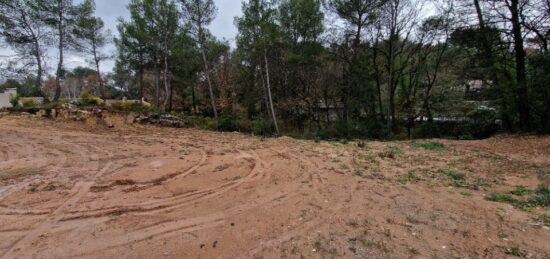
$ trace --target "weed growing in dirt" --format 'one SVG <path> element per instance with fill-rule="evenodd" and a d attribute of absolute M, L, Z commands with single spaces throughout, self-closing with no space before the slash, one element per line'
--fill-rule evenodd
<path fill-rule="evenodd" d="M 541 176 L 549 176 L 550 178 L 550 168 L 543 168 L 537 167 L 536 169 L 537 173 Z"/>
<path fill-rule="evenodd" d="M 547 227 L 550 227 L 550 214 L 546 213 L 544 213 L 535 218 L 534 220 L 538 222 Z"/>
<path fill-rule="evenodd" d="M 443 174 L 451 178 L 456 181 L 464 181 L 465 179 L 465 174 L 460 172 L 455 171 L 446 169 L 439 169 L 438 172 L 439 173 Z"/>
<path fill-rule="evenodd" d="M 550 191 L 547 186 L 543 186 L 541 185 L 535 190 L 534 195 L 533 195 L 528 199 L 528 203 L 532 206 L 549 207 L 550 207 Z"/>
<path fill-rule="evenodd" d="M 401 148 L 397 145 L 395 144 L 391 144 L 387 146 L 385 150 L 379 153 L 378 156 L 381 158 L 389 158 L 393 159 L 397 157 L 398 155 L 403 154 L 403 152 Z"/>
<path fill-rule="evenodd" d="M 490 201 L 500 202 L 514 204 L 518 201 L 512 196 L 513 195 L 508 194 L 491 193 L 485 198 Z"/>
<path fill-rule="evenodd" d="M 523 209 L 531 207 L 550 207 L 550 191 L 547 187 L 543 186 L 539 186 L 534 192 L 524 187 L 517 186 L 515 190 L 511 191 L 508 193 L 492 193 L 487 196 L 486 199 L 491 201 L 507 203 L 511 204 L 516 207 Z"/>
<path fill-rule="evenodd" d="M 527 194 L 531 193 L 531 190 L 524 186 L 517 186 L 515 187 L 517 188 L 510 192 L 510 193 L 517 196 L 523 196 Z"/>
<path fill-rule="evenodd" d="M 460 192 L 460 194 L 466 197 L 471 197 L 473 194 L 470 192 Z"/>
<path fill-rule="evenodd" d="M 411 145 L 411 146 L 415 148 L 421 148 L 429 150 L 442 150 L 446 148 L 446 145 L 442 143 L 436 142 L 416 142 Z"/>
<path fill-rule="evenodd" d="M 518 257 L 526 257 L 528 255 L 527 252 L 526 252 L 522 250 L 518 247 L 516 246 L 514 246 L 510 248 L 504 253 Z"/>
<path fill-rule="evenodd" d="M 421 178 L 417 176 L 412 172 L 409 172 L 401 176 L 400 177 L 398 181 L 402 184 L 405 184 L 411 182 L 418 182 L 422 179 Z"/>

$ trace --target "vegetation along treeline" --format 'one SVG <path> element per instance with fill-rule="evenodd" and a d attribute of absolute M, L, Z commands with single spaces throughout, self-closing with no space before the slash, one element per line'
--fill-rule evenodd
<path fill-rule="evenodd" d="M 70 0 L 0 0 L 0 27 L 3 44 L 10 46 L 18 58 L 2 60 L 3 78 L 10 78 L 3 87 L 19 87 L 21 95 L 44 95 L 53 102 L 61 98 L 75 98 L 85 91 L 104 98 L 145 99 L 161 111 L 183 114 L 222 130 L 236 130 L 267 134 L 287 134 L 315 138 L 451 137 L 466 138 L 486 137 L 498 131 L 550 133 L 550 56 L 547 45 L 550 38 L 550 2 L 543 0 L 250 0 L 242 2 L 242 16 L 234 19 L 238 32 L 234 46 L 213 36 L 207 28 L 219 11 L 212 0 L 131 0 L 128 6 L 130 19 L 119 19 L 117 36 L 113 38 L 100 17 L 95 17 L 94 0 L 74 2 Z M 67 70 L 64 60 L 67 50 L 90 58 L 90 67 Z M 54 48 L 58 52 L 54 75 L 47 75 L 47 70 L 55 65 L 45 63 L 45 53 Z M 108 57 L 117 60 L 112 73 L 101 73 L 101 65 Z M 105 55 L 105 46 L 116 44 L 116 56 Z"/>

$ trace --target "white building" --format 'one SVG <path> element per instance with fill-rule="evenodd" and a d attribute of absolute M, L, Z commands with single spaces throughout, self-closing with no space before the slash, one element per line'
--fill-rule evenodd
<path fill-rule="evenodd" d="M 0 109 L 3 108 L 13 107 L 12 106 L 10 102 L 10 101 L 13 97 L 17 95 L 17 89 L 15 88 L 8 88 L 2 93 L 0 93 Z"/>

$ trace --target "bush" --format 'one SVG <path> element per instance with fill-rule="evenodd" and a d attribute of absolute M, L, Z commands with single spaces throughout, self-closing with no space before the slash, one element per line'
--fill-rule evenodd
<path fill-rule="evenodd" d="M 273 125 L 270 120 L 262 119 L 256 119 L 258 120 L 253 120 L 252 126 L 253 125 L 252 129 L 252 133 L 254 133 L 256 135 L 269 135 L 273 134 L 274 130 Z"/>
<path fill-rule="evenodd" d="M 189 122 L 190 127 L 193 127 L 202 129 L 206 129 L 210 130 L 215 129 L 215 124 L 216 124 L 214 119 L 209 117 L 197 116 L 191 116 L 188 118 L 189 120 L 188 124 Z"/>
<path fill-rule="evenodd" d="M 545 186 L 539 186 L 535 191 L 535 195 L 532 196 L 528 201 L 530 205 L 535 206 L 546 207 L 550 207 L 550 190 Z"/>
<path fill-rule="evenodd" d="M 237 117 L 231 114 L 224 114 L 219 118 L 218 123 L 218 129 L 224 131 L 239 131 L 239 121 Z"/>
<path fill-rule="evenodd" d="M 530 103 L 532 110 L 532 120 L 534 129 L 539 133 L 544 134 L 550 133 L 550 87 L 548 87 L 548 83 L 550 80 L 550 61 L 550 53 L 533 55 L 529 58 L 528 67 Z"/>
<path fill-rule="evenodd" d="M 120 101 L 122 102 L 117 102 L 112 104 L 112 108 L 119 111 L 128 111 L 141 113 L 148 112 L 153 112 L 155 109 L 153 107 L 137 102 L 128 102 Z"/>
<path fill-rule="evenodd" d="M 10 102 L 13 107 L 17 107 L 19 104 L 19 96 L 15 95 L 16 96 L 12 96 L 10 99 Z"/>
<path fill-rule="evenodd" d="M 36 105 L 35 101 L 31 99 L 26 99 L 22 102 L 22 106 L 25 107 L 35 107 Z"/>
<path fill-rule="evenodd" d="M 500 130 L 500 126 L 496 123 L 498 116 L 496 110 L 486 107 L 481 107 L 467 114 L 469 120 L 463 133 L 463 135 L 470 135 L 476 138 L 485 138 L 489 137 L 494 134 Z"/>
<path fill-rule="evenodd" d="M 86 91 L 83 91 L 82 93 L 81 91 L 79 105 L 85 106 L 92 105 L 97 105 L 102 103 L 103 101 L 102 99 L 98 97 L 93 95 Z"/>

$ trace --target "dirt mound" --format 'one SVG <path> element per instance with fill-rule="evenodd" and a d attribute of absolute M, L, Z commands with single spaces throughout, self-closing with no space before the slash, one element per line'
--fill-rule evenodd
<path fill-rule="evenodd" d="M 152 258 L 164 257 L 183 258 L 254 258 L 258 257 L 323 258 L 344 257 L 379 258 L 502 258 L 518 256 L 541 258 L 550 258 L 550 231 L 547 226 L 548 207 L 539 206 L 519 207 L 517 203 L 492 201 L 486 198 L 494 194 L 507 194 L 518 202 L 536 194 L 540 174 L 550 167 L 549 150 L 550 138 L 505 136 L 479 141 L 441 141 L 437 146 L 428 141 L 419 145 L 408 142 L 367 142 L 360 145 L 325 142 L 317 143 L 286 138 L 262 139 L 231 133 L 220 133 L 188 129 L 161 128 L 128 124 L 126 115 L 101 113 L 112 120 L 113 129 L 92 123 L 8 116 L 0 118 L 0 253 L 3 258 L 28 257 L 80 257 L 119 258 L 121 254 L 127 257 Z"/>

